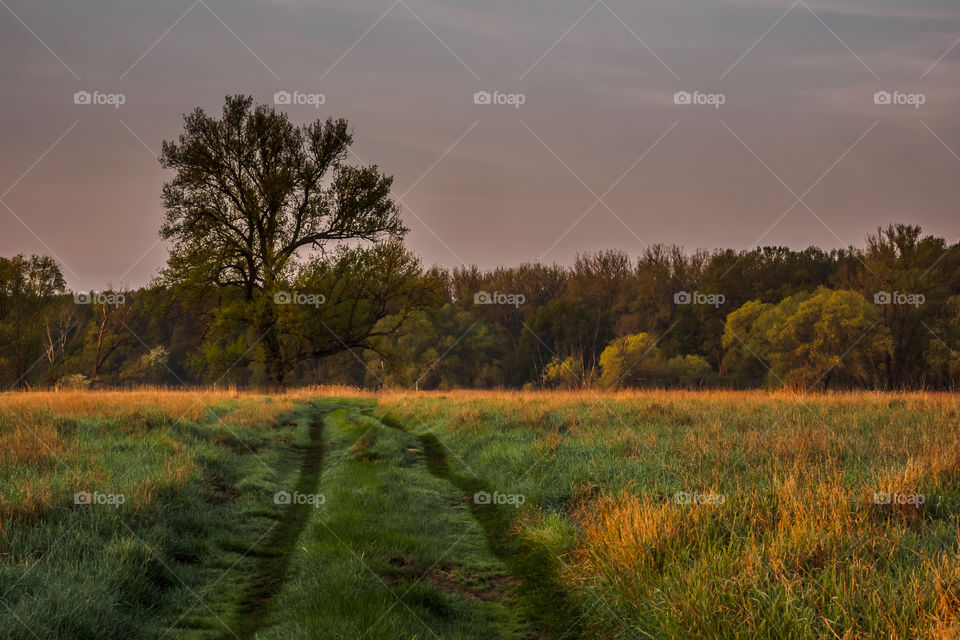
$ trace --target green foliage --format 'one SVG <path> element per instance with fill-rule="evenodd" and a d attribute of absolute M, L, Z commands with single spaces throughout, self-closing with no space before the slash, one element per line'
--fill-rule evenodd
<path fill-rule="evenodd" d="M 167 213 L 160 235 L 173 243 L 165 275 L 166 282 L 183 287 L 207 286 L 238 289 L 246 303 L 244 320 L 254 329 L 255 339 L 248 346 L 259 354 L 270 383 L 281 385 L 294 363 L 307 356 L 286 353 L 272 296 L 280 283 L 297 276 L 297 255 L 305 250 L 323 251 L 328 245 L 357 240 L 375 242 L 405 234 L 390 193 L 392 178 L 381 175 L 376 166 L 358 167 L 347 163 L 353 138 L 345 119 L 320 121 L 296 127 L 285 114 L 265 105 L 254 106 L 251 96 L 227 96 L 221 119 L 212 118 L 199 108 L 184 118 L 184 133 L 175 141 L 164 141 L 160 162 L 177 175 L 163 186 L 162 201 Z M 350 349 L 350 343 L 331 352 Z M 321 350 L 331 351 L 329 340 Z"/>
<path fill-rule="evenodd" d="M 879 229 L 877 234 L 868 236 L 866 249 L 850 267 L 847 279 L 852 288 L 860 292 L 870 301 L 878 291 L 924 296 L 923 304 L 885 304 L 880 308 L 883 324 L 890 330 L 891 354 L 882 371 L 884 387 L 899 388 L 911 382 L 915 385 L 921 381 L 926 364 L 923 359 L 926 347 L 933 337 L 929 329 L 945 311 L 948 296 L 957 291 L 960 260 L 956 246 L 952 251 L 943 238 L 923 235 L 919 226 L 898 224 Z"/>
<path fill-rule="evenodd" d="M 55 388 L 65 390 L 76 390 L 89 389 L 91 386 L 91 381 L 88 376 L 81 374 L 70 374 L 72 375 L 65 376 L 57 381 Z"/>
<path fill-rule="evenodd" d="M 805 388 L 818 387 L 825 388 L 834 383 L 844 386 L 877 383 L 881 367 L 892 348 L 889 331 L 881 322 L 878 307 L 856 292 L 820 288 L 814 294 L 800 293 L 776 305 L 751 302 L 729 315 L 723 343 L 730 351 L 729 368 L 742 367 L 751 355 L 769 369 L 769 383 Z"/>
<path fill-rule="evenodd" d="M 541 375 L 541 382 L 546 388 L 561 389 L 572 389 L 586 385 L 583 362 L 575 356 L 571 356 L 562 360 L 555 356 L 546 366 Z"/>
<path fill-rule="evenodd" d="M 0 385 L 3 389 L 28 384 L 28 377 L 36 378 L 40 372 L 36 368 L 45 360 L 47 365 L 60 355 L 75 325 L 72 315 L 63 305 L 62 295 L 65 291 L 66 285 L 58 265 L 52 258 L 34 255 L 28 258 L 21 254 L 10 258 L 0 258 Z"/>
<path fill-rule="evenodd" d="M 265 105 L 255 106 L 250 96 L 227 96 L 220 119 L 213 118 L 199 108 L 184 117 L 184 133 L 175 141 L 164 141 L 160 161 L 164 168 L 176 171 L 175 177 L 163 186 L 162 201 L 167 213 L 160 235 L 174 242 L 166 275 L 174 283 L 199 275 L 214 285 L 240 287 L 251 300 L 256 289 L 267 287 L 285 275 L 300 248 L 322 249 L 327 243 L 356 239 L 373 241 L 404 233 L 396 206 L 389 197 L 392 179 L 381 175 L 376 167 L 357 167 L 347 163 L 353 139 L 347 121 L 330 119 L 296 127 L 286 114 Z"/>
<path fill-rule="evenodd" d="M 615 388 L 619 386 L 634 387 L 654 385 L 662 374 L 665 364 L 664 358 L 653 335 L 646 333 L 639 333 L 618 338 L 603 350 L 599 362 L 601 370 L 600 383 L 604 388 Z"/>
<path fill-rule="evenodd" d="M 503 361 L 508 349 L 505 340 L 496 326 L 478 319 L 471 313 L 448 304 L 437 310 L 416 312 L 394 335 L 386 335 L 381 338 L 375 351 L 370 353 L 368 360 L 369 377 L 368 384 L 373 387 L 383 383 L 393 387 L 421 389 L 504 386 Z"/>
<path fill-rule="evenodd" d="M 605 342 L 607 331 L 604 327 L 601 335 L 597 335 L 596 315 L 583 303 L 554 300 L 534 311 L 526 321 L 519 342 L 518 353 L 521 369 L 525 373 L 524 379 L 538 379 L 543 368 L 555 357 L 564 358 L 574 356 L 583 361 L 589 361 L 592 354 L 597 353 Z"/>
<path fill-rule="evenodd" d="M 651 245 L 632 263 L 624 253 L 613 251 L 579 255 L 572 266 L 525 264 L 516 267 L 427 269 L 387 230 L 369 242 L 339 244 L 340 239 L 317 237 L 326 250 L 284 253 L 279 246 L 292 241 L 298 217 L 287 204 L 272 212 L 230 211 L 251 224 L 278 224 L 274 262 L 254 257 L 255 279 L 216 282 L 211 273 L 237 273 L 233 266 L 209 266 L 227 254 L 191 255 L 185 235 L 177 241 L 166 276 L 149 287 L 125 293 L 125 305 L 74 304 L 54 261 L 42 257 L 0 259 L 0 385 L 50 385 L 70 374 L 84 374 L 96 385 L 227 383 L 249 385 L 335 383 L 420 388 L 569 386 L 555 362 L 581 363 L 589 385 L 605 349 L 640 333 L 657 336 L 661 364 L 620 385 L 773 387 L 960 389 L 960 340 L 956 294 L 960 289 L 960 247 L 908 225 L 893 225 L 869 237 L 865 249 L 792 251 L 783 247 L 686 253 L 676 246 Z M 193 114 L 175 153 L 185 174 L 173 180 L 184 200 L 169 212 L 200 245 L 218 234 L 210 227 L 186 222 L 207 219 L 208 212 L 188 208 L 203 201 L 204 186 L 194 180 L 225 162 L 202 157 L 201 131 L 215 137 L 209 144 L 253 144 L 223 122 Z M 278 145 L 311 137 L 286 130 L 282 115 L 250 105 L 248 114 Z M 724 304 L 677 304 L 673 296 L 680 291 L 723 294 Z M 346 142 L 339 124 L 327 122 L 312 132 L 342 151 Z M 522 303 L 475 304 L 475 296 L 482 291 L 522 299 Z M 322 297 L 323 303 L 276 304 L 277 294 Z M 227 122 L 241 122 L 244 102 L 230 99 Z M 882 292 L 923 302 L 882 304 Z M 293 168 L 310 165 L 313 151 L 300 151 Z M 162 368 L 148 355 L 160 346 L 168 351 Z M 312 234 L 332 219 L 325 213 L 311 223 Z M 360 230 L 365 213 L 349 206 Z"/>
<path fill-rule="evenodd" d="M 946 303 L 946 312 L 935 328 L 931 330 L 933 337 L 929 342 L 923 358 L 930 376 L 929 382 L 938 387 L 960 388 L 960 295 L 953 295 Z"/>
<path fill-rule="evenodd" d="M 709 362 L 703 357 L 699 355 L 679 355 L 671 358 L 666 362 L 663 375 L 669 385 L 690 388 L 698 388 L 703 387 L 713 380 L 713 370 Z"/>
<path fill-rule="evenodd" d="M 326 259 L 317 258 L 303 265 L 291 282 L 282 284 L 288 292 L 307 296 L 305 304 L 293 299 L 292 303 L 277 306 L 277 331 L 284 337 L 281 348 L 285 361 L 294 363 L 306 360 L 316 360 L 347 350 L 375 350 L 379 338 L 395 335 L 407 319 L 417 310 L 436 306 L 442 301 L 442 280 L 436 271 L 424 271 L 418 258 L 408 251 L 398 239 L 370 247 L 340 248 Z"/>

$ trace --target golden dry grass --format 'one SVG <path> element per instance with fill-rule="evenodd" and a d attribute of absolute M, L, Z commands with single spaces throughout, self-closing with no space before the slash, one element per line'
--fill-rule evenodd
<path fill-rule="evenodd" d="M 55 459 L 63 455 L 63 446 L 59 435 L 55 428 L 47 421 L 39 421 L 32 424 L 22 421 L 9 420 L 0 420 L 0 467 L 23 466 L 30 466 L 35 467 Z"/>

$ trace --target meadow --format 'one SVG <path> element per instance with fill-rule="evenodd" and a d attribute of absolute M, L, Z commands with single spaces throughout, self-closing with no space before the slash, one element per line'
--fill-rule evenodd
<path fill-rule="evenodd" d="M 793 394 L 789 392 L 363 392 L 347 388 L 308 388 L 273 396 L 235 391 L 83 391 L 0 394 L 0 638 L 887 638 L 952 638 L 960 636 L 960 441 L 957 398 L 949 394 Z"/>

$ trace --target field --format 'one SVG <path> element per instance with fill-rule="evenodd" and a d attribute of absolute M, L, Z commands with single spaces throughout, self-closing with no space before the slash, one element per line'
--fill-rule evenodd
<path fill-rule="evenodd" d="M 536 392 L 364 393 L 344 388 L 319 388 L 272 396 L 232 391 L 35 392 L 0 395 L 0 638 L 125 638 L 960 638 L 960 442 L 957 398 L 946 394 L 795 395 L 757 392 Z"/>

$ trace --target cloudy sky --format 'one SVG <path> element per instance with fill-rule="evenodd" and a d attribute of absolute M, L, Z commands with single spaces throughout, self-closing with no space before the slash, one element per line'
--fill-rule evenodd
<path fill-rule="evenodd" d="M 526 261 L 570 262 L 577 252 L 616 247 L 636 256 L 650 242 L 678 243 L 690 249 L 780 244 L 794 247 L 859 245 L 876 226 L 904 220 L 956 242 L 960 233 L 960 11 L 955 0 L 528 0 L 356 0 L 333 2 L 298 0 L 0 0 L 0 255 L 47 253 L 59 258 L 71 287 L 137 286 L 150 280 L 167 255 L 156 234 L 163 216 L 158 194 L 166 175 L 153 154 L 181 130 L 182 114 L 198 106 L 218 114 L 225 94 L 244 93 L 271 104 L 277 92 L 323 97 L 323 103 L 285 106 L 298 122 L 336 114 L 352 121 L 357 157 L 395 176 L 395 190 L 411 232 L 407 242 L 429 264 L 514 264 Z M 123 104 L 74 104 L 77 91 L 103 96 L 121 95 Z"/>

